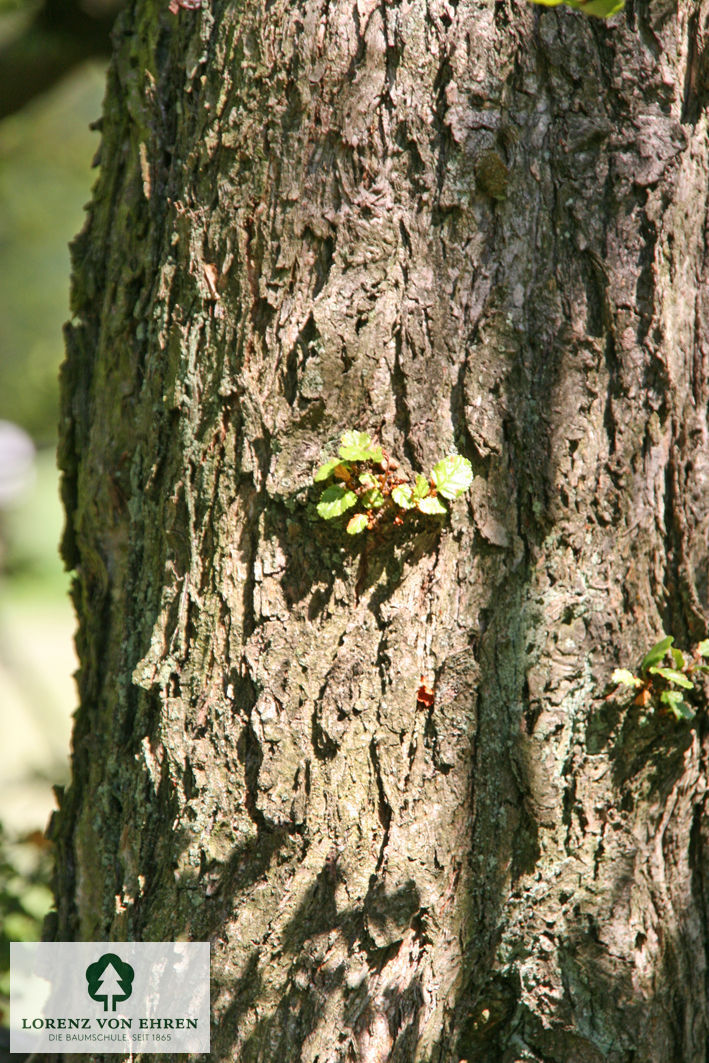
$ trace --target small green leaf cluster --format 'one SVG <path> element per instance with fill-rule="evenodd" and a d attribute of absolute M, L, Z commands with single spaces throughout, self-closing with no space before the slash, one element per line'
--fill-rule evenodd
<path fill-rule="evenodd" d="M 709 638 L 700 642 L 690 656 L 673 646 L 673 636 L 665 636 L 648 651 L 642 661 L 637 675 L 625 668 L 616 669 L 611 676 L 611 683 L 616 687 L 620 685 L 632 688 L 636 691 L 634 704 L 643 705 L 654 702 L 673 714 L 677 719 L 692 719 L 695 711 L 686 703 L 684 691 L 696 689 L 691 675 L 709 672 L 709 666 L 705 662 L 709 655 Z M 668 666 L 670 659 L 673 666 Z"/>
<path fill-rule="evenodd" d="M 532 2 L 546 6 L 557 6 L 563 3 L 568 6 L 585 14 L 606 19 L 619 12 L 625 7 L 625 0 L 532 0 Z"/>
<path fill-rule="evenodd" d="M 407 513 L 416 512 L 429 516 L 445 515 L 448 511 L 441 498 L 454 502 L 470 487 L 473 477 L 471 463 L 458 454 L 441 459 L 433 468 L 429 479 L 419 473 L 413 483 L 401 478 L 397 473 L 398 465 L 365 432 L 347 431 L 342 435 L 337 457 L 322 464 L 314 474 L 314 483 L 324 483 L 334 480 L 325 487 L 316 508 L 322 518 L 328 520 L 338 517 L 353 509 L 358 510 L 351 515 L 346 527 L 348 533 L 354 535 L 381 525 L 388 516 L 394 525 L 402 524 Z"/>

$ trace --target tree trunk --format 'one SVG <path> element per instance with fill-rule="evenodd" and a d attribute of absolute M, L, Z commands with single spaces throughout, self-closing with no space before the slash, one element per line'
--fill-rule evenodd
<path fill-rule="evenodd" d="M 56 818 L 58 939 L 157 940 L 181 937 L 212 941 L 213 1059 L 255 1063 L 700 1063 L 707 1059 L 708 850 L 705 699 L 692 723 L 604 694 L 614 667 L 632 667 L 664 632 L 687 650 L 705 635 L 709 595 L 708 276 L 708 0 L 635 0 L 611 23 L 506 0 L 310 0 L 212 4 L 171 14 L 163 0 L 135 0 L 119 23 L 103 121 L 102 166 L 85 229 L 74 245 L 73 313 L 65 367 L 62 464 L 81 663 L 72 780 Z M 473 462 L 474 485 L 446 522 L 406 526 L 366 547 L 314 513 L 313 472 L 349 427 L 371 432 L 410 474 L 457 450 Z M 436 691 L 432 707 L 416 699 L 422 675 Z"/>

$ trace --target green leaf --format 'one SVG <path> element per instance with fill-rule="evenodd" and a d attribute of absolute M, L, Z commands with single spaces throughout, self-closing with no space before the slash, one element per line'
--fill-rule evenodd
<path fill-rule="evenodd" d="M 604 18 L 608 18 L 623 9 L 624 5 L 624 0 L 532 0 L 532 2 L 548 7 L 557 6 L 562 3 L 566 3 L 570 7 L 596 17 Z"/>
<path fill-rule="evenodd" d="M 338 452 L 342 459 L 348 461 L 370 461 L 376 464 L 381 463 L 383 459 L 381 447 L 375 447 L 371 438 L 366 432 L 348 431 L 343 434 Z"/>
<path fill-rule="evenodd" d="M 430 485 L 425 476 L 419 473 L 417 475 L 415 485 L 413 489 L 413 499 L 415 500 L 427 497 L 430 493 Z"/>
<path fill-rule="evenodd" d="M 341 515 L 348 509 L 355 505 L 357 501 L 357 496 L 341 484 L 334 484 L 324 490 L 321 499 L 316 508 L 319 515 L 324 519 L 331 519 Z"/>
<path fill-rule="evenodd" d="M 565 0 L 569 6 L 586 14 L 606 19 L 619 12 L 624 8 L 624 0 Z"/>
<path fill-rule="evenodd" d="M 643 684 L 641 679 L 632 674 L 629 670 L 621 668 L 615 670 L 612 674 L 611 679 L 611 683 L 618 685 L 619 684 L 632 687 L 642 687 Z"/>
<path fill-rule="evenodd" d="M 685 702 L 681 693 L 677 691 L 664 691 L 660 696 L 660 701 L 669 707 L 677 719 L 692 719 L 694 715 L 693 711 Z"/>
<path fill-rule="evenodd" d="M 654 666 L 647 669 L 650 674 L 656 674 L 680 687 L 687 689 L 694 689 L 694 684 L 684 674 L 674 669 L 663 667 Z"/>
<path fill-rule="evenodd" d="M 438 494 L 450 500 L 454 500 L 461 496 L 471 485 L 473 478 L 472 468 L 469 460 L 459 455 L 452 455 L 437 462 L 432 471 L 432 478 L 436 486 Z"/>
<path fill-rule="evenodd" d="M 368 520 L 366 514 L 358 513 L 351 517 L 346 527 L 346 532 L 352 535 L 361 533 L 368 525 Z"/>
<path fill-rule="evenodd" d="M 371 472 L 365 470 L 364 472 L 360 474 L 358 478 L 360 483 L 364 486 L 369 487 L 373 487 L 377 486 L 377 481 Z"/>
<path fill-rule="evenodd" d="M 384 504 L 385 500 L 378 487 L 373 487 L 364 492 L 361 497 L 361 504 L 367 509 L 379 508 Z"/>
<path fill-rule="evenodd" d="M 316 471 L 313 478 L 315 482 L 320 482 L 326 480 L 331 475 L 333 471 L 341 462 L 339 458 L 338 458 L 321 465 Z"/>
<path fill-rule="evenodd" d="M 709 639 L 705 639 L 698 644 L 697 649 L 697 654 L 702 657 L 709 658 Z"/>
<path fill-rule="evenodd" d="M 672 646 L 669 651 L 672 657 L 675 667 L 680 670 L 684 669 L 685 663 L 684 654 L 678 649 Z"/>
<path fill-rule="evenodd" d="M 407 510 L 413 507 L 413 494 L 411 486 L 407 484 L 395 486 L 391 493 L 391 497 L 395 504 L 401 508 Z"/>
<path fill-rule="evenodd" d="M 447 509 L 439 500 L 435 495 L 429 497 L 417 499 L 416 504 L 416 508 L 421 512 L 427 515 L 437 515 L 447 513 Z"/>
<path fill-rule="evenodd" d="M 666 636 L 655 644 L 653 646 L 644 657 L 640 668 L 641 672 L 645 672 L 652 666 L 657 664 L 663 659 L 675 639 L 671 636 Z"/>

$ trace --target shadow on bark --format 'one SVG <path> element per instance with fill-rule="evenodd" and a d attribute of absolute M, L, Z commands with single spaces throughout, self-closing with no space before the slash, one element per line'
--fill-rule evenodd
<path fill-rule="evenodd" d="M 300 493 L 278 505 L 268 504 L 264 534 L 266 538 L 275 538 L 285 561 L 282 585 L 289 607 L 309 597 L 308 618 L 313 621 L 327 608 L 332 596 L 336 580 L 348 580 L 355 572 L 356 596 L 360 597 L 373 587 L 377 587 L 368 605 L 373 612 L 392 593 L 400 581 L 407 566 L 413 566 L 424 556 L 436 550 L 443 526 L 440 520 L 411 517 L 405 526 L 372 533 L 366 532 L 354 537 L 346 533 L 341 521 L 324 521 L 313 515 L 313 510 Z"/>
<path fill-rule="evenodd" d="M 338 909 L 335 894 L 339 874 L 336 858 L 329 858 L 317 875 L 285 929 L 282 939 L 284 953 L 291 957 L 285 985 L 279 993 L 279 1002 L 272 1012 L 259 1019 L 253 1031 L 239 1049 L 239 1063 L 253 1063 L 267 1059 L 292 1058 L 293 1044 L 302 1042 L 318 1028 L 334 995 L 342 995 L 345 1024 L 340 1036 L 342 1049 L 352 1035 L 356 1038 L 372 1018 L 373 1003 L 364 979 L 347 981 L 346 963 L 317 962 L 308 945 L 320 936 L 337 932 L 351 950 L 356 947 L 366 954 L 368 972 L 380 970 L 398 953 L 404 934 L 420 907 L 420 899 L 414 881 L 388 895 L 374 883 L 363 907 Z M 231 1001 L 218 1023 L 213 1050 L 219 1058 L 232 1058 L 240 1024 L 259 1000 L 264 988 L 259 970 L 259 952 L 254 949 L 244 971 L 235 982 L 221 985 L 229 994 Z M 390 1032 L 396 1037 L 399 1026 L 406 1024 L 406 1031 L 391 1058 L 402 1063 L 413 1058 L 418 1035 L 417 1015 L 423 1000 L 419 980 L 414 978 L 398 994 L 389 993 L 389 1010 L 398 1026 Z M 400 935 L 389 946 L 379 948 L 370 933 L 369 927 L 386 927 L 389 934 Z M 223 924 L 223 913 L 216 913 L 202 931 L 212 937 Z"/>
<path fill-rule="evenodd" d="M 613 783 L 621 800 L 631 798 L 631 784 L 643 773 L 647 797 L 666 796 L 673 790 L 684 773 L 685 767 L 685 756 L 692 742 L 692 730 L 686 723 L 677 721 L 667 714 L 662 714 L 651 709 L 640 709 L 627 705 L 617 734 L 609 741 Z"/>

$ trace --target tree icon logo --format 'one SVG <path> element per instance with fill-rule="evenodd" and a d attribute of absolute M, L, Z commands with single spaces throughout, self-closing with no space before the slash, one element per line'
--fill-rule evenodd
<path fill-rule="evenodd" d="M 105 1011 L 115 1011 L 116 1003 L 128 999 L 132 993 L 132 985 L 134 977 L 134 969 L 114 953 L 106 953 L 86 969 L 86 974 L 88 992 L 91 998 L 98 1001 L 103 1001 Z"/>

